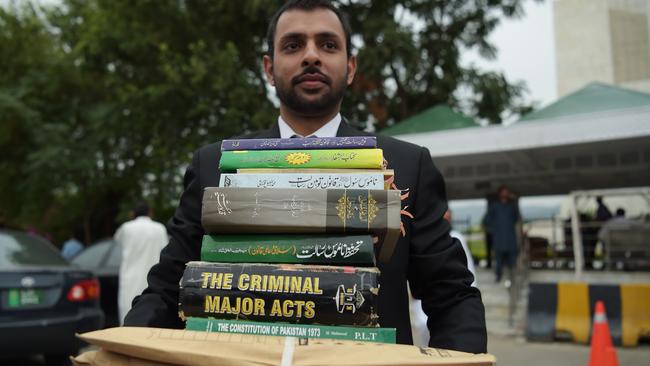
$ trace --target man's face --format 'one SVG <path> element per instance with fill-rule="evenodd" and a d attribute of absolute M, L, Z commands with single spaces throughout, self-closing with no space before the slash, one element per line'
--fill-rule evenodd
<path fill-rule="evenodd" d="M 499 192 L 499 196 L 500 200 L 505 201 L 510 199 L 510 193 L 508 189 L 508 188 L 503 187 Z"/>
<path fill-rule="evenodd" d="M 307 115 L 320 115 L 339 107 L 347 85 L 351 84 L 356 70 L 356 57 L 347 58 L 345 35 L 342 25 L 335 13 L 327 9 L 316 9 L 311 11 L 291 10 L 284 12 L 278 20 L 274 42 L 274 57 L 264 56 L 265 72 L 270 83 L 275 86 L 278 97 L 284 106 L 300 114 Z"/>

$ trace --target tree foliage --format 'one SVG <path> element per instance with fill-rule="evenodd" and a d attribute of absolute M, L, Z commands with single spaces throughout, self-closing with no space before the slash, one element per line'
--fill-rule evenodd
<path fill-rule="evenodd" d="M 76 227 L 84 227 L 87 241 L 111 235 L 119 221 L 124 220 L 131 205 L 143 197 L 152 203 L 161 221 L 171 216 L 182 187 L 182 174 L 197 146 L 273 124 L 277 113 L 261 67 L 267 21 L 282 1 L 143 0 L 132 2 L 105 0 L 65 0 L 60 5 L 43 7 L 27 2 L 0 8 L 0 124 L 0 225 L 22 228 L 31 225 L 62 240 Z M 521 106 L 522 85 L 509 83 L 502 75 L 459 65 L 460 52 L 474 47 L 488 58 L 496 52 L 486 38 L 503 16 L 515 16 L 522 10 L 519 0 L 433 1 L 374 1 L 339 1 L 339 5 L 350 15 L 359 62 L 359 74 L 345 101 L 344 114 L 359 125 L 370 119 L 380 128 L 443 102 L 493 122 L 500 122 L 507 113 L 518 113 Z"/>
<path fill-rule="evenodd" d="M 358 52 L 359 72 L 351 97 L 346 100 L 346 114 L 361 122 L 371 117 L 379 130 L 388 124 L 397 123 L 434 105 L 445 104 L 490 123 L 501 123 L 505 118 L 528 111 L 529 106 L 525 104 L 523 99 L 525 88 L 522 83 L 509 83 L 502 74 L 495 72 L 485 72 L 472 65 L 462 66 L 460 58 L 462 51 L 475 51 L 486 59 L 494 59 L 497 51 L 487 38 L 503 18 L 522 15 L 522 0 L 376 0 L 371 1 L 341 1 L 341 6 L 350 16 L 352 28 L 360 32 L 355 37 L 360 47 Z"/>

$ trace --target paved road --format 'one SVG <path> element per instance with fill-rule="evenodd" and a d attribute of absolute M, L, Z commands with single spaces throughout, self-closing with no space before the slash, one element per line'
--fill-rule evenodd
<path fill-rule="evenodd" d="M 490 336 L 488 342 L 488 352 L 496 356 L 498 366 L 549 366 L 584 366 L 588 365 L 590 348 L 588 346 L 569 343 L 539 343 L 527 342 L 520 338 Z M 635 348 L 616 348 L 620 366 L 650 366 L 650 344 L 643 344 Z"/>

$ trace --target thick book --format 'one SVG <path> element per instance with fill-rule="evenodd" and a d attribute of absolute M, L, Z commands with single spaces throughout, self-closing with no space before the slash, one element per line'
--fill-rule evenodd
<path fill-rule="evenodd" d="M 204 191 L 202 206 L 202 224 L 206 234 L 230 234 L 247 233 L 270 234 L 372 234 L 378 238 L 375 250 L 381 262 L 389 261 L 400 233 L 401 211 L 400 191 L 392 190 L 290 189 L 239 188 L 225 187 L 207 187 Z"/>
<path fill-rule="evenodd" d="M 384 177 L 380 170 L 375 173 L 348 173 L 326 174 L 321 173 L 311 174 L 300 173 L 276 174 L 235 174 L 225 173 L 220 175 L 219 187 L 225 187 L 264 188 L 290 188 L 313 189 L 376 189 L 380 190 L 385 188 Z"/>
<path fill-rule="evenodd" d="M 245 235 L 205 235 L 202 240 L 201 255 L 201 260 L 211 262 L 246 263 L 290 263 L 365 266 L 374 267 L 376 263 L 372 239 L 370 235 L 347 236 L 313 235 Z"/>
<path fill-rule="evenodd" d="M 219 164 L 220 170 L 224 172 L 234 171 L 240 168 L 350 168 L 383 169 L 383 153 L 381 149 L 330 149 L 328 150 L 257 150 L 223 151 Z"/>
<path fill-rule="evenodd" d="M 354 136 L 352 137 L 292 138 L 242 139 L 227 139 L 222 141 L 221 148 L 222 151 L 242 150 L 276 150 L 309 149 L 339 149 L 362 148 L 377 148 L 376 136 Z"/>
<path fill-rule="evenodd" d="M 181 318 L 194 317 L 212 317 L 222 319 L 235 319 L 272 322 L 279 321 L 290 323 L 361 326 L 377 326 L 378 321 L 377 308 L 379 286 L 378 282 L 379 272 L 378 268 L 348 267 L 284 264 L 253 264 L 188 262 L 180 282 L 179 309 Z"/>
<path fill-rule="evenodd" d="M 189 317 L 186 322 L 186 330 L 234 334 L 258 335 L 273 336 L 288 336 L 302 338 L 332 339 L 396 344 L 396 328 L 365 327 L 329 326 L 312 324 L 308 325 L 304 324 L 270 323 L 235 320 L 229 320 L 209 318 L 199 318 Z"/>

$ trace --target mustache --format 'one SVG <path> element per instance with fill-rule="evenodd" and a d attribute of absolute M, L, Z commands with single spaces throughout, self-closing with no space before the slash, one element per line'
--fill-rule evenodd
<path fill-rule="evenodd" d="M 307 77 L 314 77 L 315 75 L 328 85 L 331 85 L 331 79 L 327 76 L 321 72 L 319 68 L 314 66 L 310 66 L 305 68 L 301 74 L 292 78 L 292 84 L 295 85 L 303 81 Z"/>

